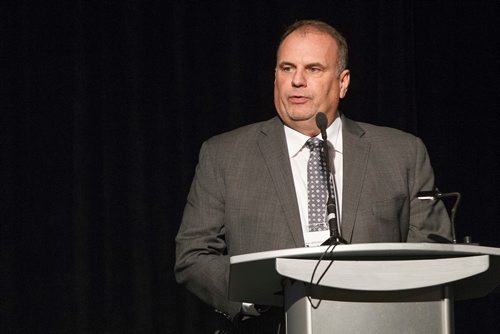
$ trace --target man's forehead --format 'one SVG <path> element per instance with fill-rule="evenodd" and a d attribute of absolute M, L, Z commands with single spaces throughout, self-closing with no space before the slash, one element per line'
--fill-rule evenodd
<path fill-rule="evenodd" d="M 307 39 L 311 37 L 318 37 L 324 39 L 326 40 L 324 41 L 330 41 L 337 45 L 337 41 L 328 33 L 324 31 L 319 30 L 314 27 L 310 27 L 306 26 L 307 27 L 302 27 L 292 32 L 283 39 L 280 44 L 278 50 L 284 45 L 282 44 L 288 43 L 290 39 L 295 39 L 298 37 L 302 38 Z"/>
<path fill-rule="evenodd" d="M 288 60 L 283 57 L 289 58 L 291 56 L 295 56 L 299 55 L 304 56 L 314 62 L 314 58 L 318 56 L 326 56 L 329 58 L 327 54 L 330 50 L 333 51 L 332 57 L 336 57 L 338 49 L 337 44 L 334 38 L 327 33 L 318 30 L 314 28 L 307 29 L 304 27 L 289 34 L 281 43 L 277 51 L 277 62 L 286 61 Z M 308 42 L 321 45 L 321 46 L 304 49 L 301 42 Z"/>

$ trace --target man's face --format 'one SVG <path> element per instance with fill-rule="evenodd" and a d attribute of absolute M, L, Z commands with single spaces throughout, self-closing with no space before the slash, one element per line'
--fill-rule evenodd
<path fill-rule="evenodd" d="M 316 126 L 315 115 L 319 112 L 326 113 L 330 125 L 334 120 L 340 98 L 344 97 L 349 83 L 349 71 L 345 70 L 338 76 L 337 71 L 338 49 L 336 41 L 329 35 L 315 30 L 309 30 L 305 33 L 301 31 L 296 31 L 287 36 L 279 48 L 277 55 L 277 63 L 275 71 L 274 94 L 274 103 L 279 115 L 286 125 L 300 132 L 310 136 L 316 135 L 319 131 Z"/>

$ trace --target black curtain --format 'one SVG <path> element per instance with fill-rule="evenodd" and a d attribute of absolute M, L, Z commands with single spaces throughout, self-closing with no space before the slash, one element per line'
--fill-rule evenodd
<path fill-rule="evenodd" d="M 354 119 L 398 128 L 419 135 L 427 145 L 441 191 L 460 191 L 464 199 L 458 212 L 457 229 L 459 239 L 467 235 L 483 245 L 500 247 L 499 171 L 500 51 L 500 1 L 228 1 L 83 1 L 37 2 L 22 0 L 0 4 L 1 114 L 1 209 L 2 333 L 206 333 L 220 321 L 208 307 L 176 284 L 173 275 L 174 241 L 202 141 L 220 132 L 275 116 L 272 95 L 275 48 L 283 28 L 297 19 L 318 18 L 333 24 L 347 37 L 350 47 L 351 88 L 340 109 Z M 497 293 L 484 298 L 456 303 L 456 333 L 497 333 L 500 323 L 500 299 Z"/>

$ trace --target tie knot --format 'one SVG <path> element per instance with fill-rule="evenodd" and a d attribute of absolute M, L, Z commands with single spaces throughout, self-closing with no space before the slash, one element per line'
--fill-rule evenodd
<path fill-rule="evenodd" d="M 306 144 L 310 150 L 312 150 L 319 149 L 323 143 L 324 142 L 316 137 L 312 137 L 307 140 Z"/>

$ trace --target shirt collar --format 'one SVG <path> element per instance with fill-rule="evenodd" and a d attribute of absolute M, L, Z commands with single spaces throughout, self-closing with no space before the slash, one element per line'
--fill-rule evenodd
<path fill-rule="evenodd" d="M 289 155 L 290 159 L 294 157 L 303 149 L 306 142 L 310 137 L 307 136 L 285 125 L 284 126 L 285 133 Z M 342 154 L 343 149 L 342 140 L 342 121 L 339 115 L 330 126 L 326 129 L 327 135 L 327 140 L 331 143 L 334 148 L 336 152 Z M 319 134 L 315 137 L 322 139 L 321 134 Z"/>

